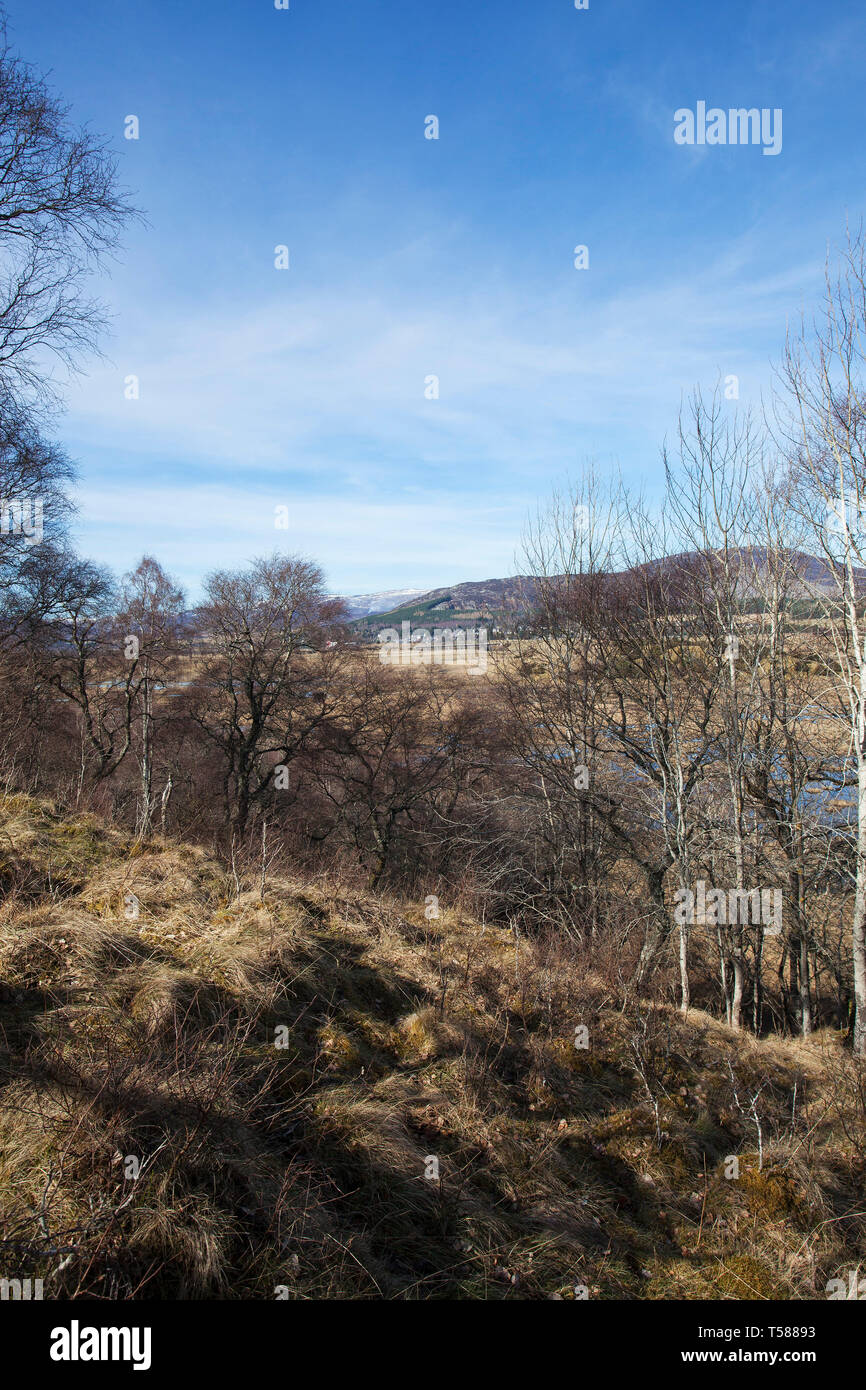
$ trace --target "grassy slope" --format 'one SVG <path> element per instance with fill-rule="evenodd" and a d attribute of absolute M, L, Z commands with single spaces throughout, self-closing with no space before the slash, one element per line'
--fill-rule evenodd
<path fill-rule="evenodd" d="M 826 1280 L 864 1262 L 863 1204 L 864 1137 L 852 1122 L 857 1075 L 832 1037 L 804 1043 L 739 1040 L 703 1014 L 684 1021 L 664 1008 L 651 1015 L 636 1057 L 659 1104 L 658 1124 L 634 1058 L 635 1019 L 613 1008 L 602 982 L 568 962 L 508 935 L 449 913 L 428 923 L 422 908 L 333 886 L 280 880 L 235 898 L 223 869 L 199 849 L 156 841 L 140 844 L 88 817 L 65 818 L 45 803 L 7 797 L 0 810 L 0 1210 L 0 1274 L 44 1277 L 46 1297 L 274 1297 L 278 1285 L 292 1297 L 572 1298 L 580 1284 L 600 1298 L 822 1297 Z M 758 1173 L 748 1099 L 763 1084 L 758 1104 L 765 1165 Z M 725 1155 L 740 1154 L 740 1180 L 724 1178 Z M 133 891 L 140 901 L 138 920 L 124 918 L 124 897 Z M 439 1158 L 440 1182 L 424 1178 L 427 1155 Z M 573 1046 L 578 1024 L 589 1027 L 589 1049 Z M 128 1176 L 130 1156 L 143 1165 L 137 1180 Z M 282 1024 L 288 1047 L 273 1045 Z"/>

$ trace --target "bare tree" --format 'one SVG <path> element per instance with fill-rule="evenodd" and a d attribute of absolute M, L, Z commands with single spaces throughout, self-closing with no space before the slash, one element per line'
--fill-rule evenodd
<path fill-rule="evenodd" d="M 139 730 L 138 757 L 140 772 L 139 832 L 143 835 L 150 833 L 153 816 L 153 788 L 157 694 L 174 675 L 180 649 L 179 628 L 184 606 L 183 590 L 152 556 L 144 556 L 135 570 L 124 576 L 121 588 L 121 609 L 118 620 L 127 641 L 132 637 L 138 654 L 137 683 Z"/>
<path fill-rule="evenodd" d="M 335 811 L 337 828 L 348 834 L 362 864 L 368 869 L 370 888 L 377 888 L 399 841 L 408 842 L 410 855 L 418 865 L 424 843 L 450 837 L 457 804 L 473 771 L 482 763 L 477 734 L 481 713 L 460 696 L 460 686 L 432 666 L 401 670 L 363 659 L 345 672 L 345 692 L 338 715 L 324 728 L 313 761 L 317 783 Z"/>
<path fill-rule="evenodd" d="M 8 395 L 0 393 L 0 647 L 10 649 L 31 637 L 35 626 L 50 613 L 68 575 L 68 558 L 65 554 L 66 530 L 72 510 L 67 489 L 75 473 L 63 450 L 44 439 L 25 409 Z"/>
<path fill-rule="evenodd" d="M 204 638 L 206 655 L 193 689 L 192 717 L 222 756 L 222 788 L 227 817 L 238 842 L 245 832 L 251 810 L 266 801 L 275 788 L 275 768 L 288 767 L 333 712 L 339 694 L 333 675 L 339 649 L 336 645 L 343 608 L 325 593 L 322 571 L 308 559 L 277 555 L 253 561 L 245 571 L 211 573 L 205 583 L 206 601 L 198 611 L 198 626 Z"/>
<path fill-rule="evenodd" d="M 506 655 L 501 681 L 524 731 L 526 755 L 533 763 L 552 816 L 555 802 L 573 825 L 584 821 L 603 828 L 606 838 L 644 872 L 650 901 L 634 983 L 646 980 L 673 928 L 666 878 L 675 867 L 681 888 L 689 888 L 692 829 L 689 815 L 716 734 L 711 723 L 718 682 L 704 659 L 696 616 L 694 567 L 664 560 L 664 532 L 651 521 L 638 499 L 605 493 L 593 484 L 587 494 L 578 490 L 564 503 L 558 500 L 531 536 L 531 565 L 541 576 L 538 617 L 532 636 L 517 644 L 519 662 L 509 678 Z M 688 926 L 680 923 L 679 958 L 682 1008 L 689 1008 Z"/>
<path fill-rule="evenodd" d="M 609 572 L 620 562 L 617 500 L 589 467 L 566 493 L 555 493 L 548 507 L 528 523 L 523 539 L 521 563 L 534 577 L 525 597 L 532 616 L 495 658 L 494 696 L 505 699 L 513 753 L 524 766 L 524 795 L 538 802 L 538 834 L 546 845 L 540 871 L 550 893 L 574 919 L 577 930 L 595 931 L 607 889 L 609 857 L 605 850 L 610 835 L 604 818 L 613 814 L 616 797 L 607 769 L 603 744 L 605 673 L 597 659 L 593 613 L 604 602 Z"/>
<path fill-rule="evenodd" d="M 611 713 L 608 736 L 620 759 L 630 766 L 637 780 L 636 790 L 645 806 L 642 826 L 631 807 L 631 828 L 627 831 L 619 824 L 625 842 L 632 841 L 632 853 L 637 849 L 634 830 L 641 826 L 640 842 L 649 848 L 654 867 L 651 883 L 657 910 L 649 926 L 637 972 L 644 979 L 671 930 L 671 914 L 666 909 L 665 876 L 673 868 L 680 891 L 691 894 L 694 831 L 694 805 L 717 741 L 715 707 L 719 691 L 718 664 L 708 658 L 705 633 L 696 597 L 701 581 L 700 567 L 693 557 L 662 558 L 665 555 L 664 532 L 650 523 L 634 502 L 628 510 L 636 544 L 645 558 L 612 583 L 596 632 L 600 657 L 609 676 Z M 677 917 L 681 1010 L 690 1008 L 689 921 Z M 647 847 L 638 851 L 646 869 Z"/>
<path fill-rule="evenodd" d="M 49 89 L 41 75 L 14 53 L 8 41 L 5 12 L 0 11 L 0 312 L 0 383 L 6 392 L 40 405 L 56 399 L 56 388 L 45 370 L 45 353 L 53 354 L 66 367 L 76 367 L 82 353 L 93 351 L 105 318 L 100 305 L 85 294 L 84 283 L 95 267 L 116 248 L 122 227 L 135 212 L 117 186 L 116 164 L 104 142 L 71 123 L 68 110 Z"/>
<path fill-rule="evenodd" d="M 109 779 L 122 764 L 131 746 L 134 709 L 140 691 L 139 654 L 129 648 L 125 634 L 116 619 L 117 592 L 110 572 L 83 561 L 69 568 L 65 587 L 51 622 L 46 625 L 42 658 L 50 683 L 62 697 L 78 710 L 81 734 L 79 784 L 79 795 L 88 776 L 95 785 Z"/>
<path fill-rule="evenodd" d="M 792 474 L 798 487 L 800 511 L 807 520 L 834 584 L 830 598 L 819 597 L 831 646 L 833 672 L 848 721 L 849 747 L 857 770 L 858 814 L 852 944 L 855 1008 L 854 1051 L 866 1057 L 866 632 L 862 621 L 863 567 L 866 562 L 866 321 L 866 242 L 862 232 L 849 236 L 836 271 L 828 261 L 822 317 L 789 336 L 781 372 L 788 408 L 786 417 L 776 416 L 777 429 L 790 450 Z"/>
<path fill-rule="evenodd" d="M 736 890 L 744 890 L 747 835 L 745 821 L 746 720 L 754 663 L 744 679 L 740 648 L 747 644 L 739 635 L 743 579 L 751 576 L 750 556 L 744 551 L 751 539 L 752 486 L 750 476 L 760 460 L 761 440 L 750 418 L 731 414 L 718 388 L 708 399 L 697 389 L 679 418 L 676 449 L 663 451 L 666 480 L 666 503 L 679 545 L 696 556 L 698 583 L 693 591 L 705 626 L 706 653 L 718 672 L 717 716 L 724 732 L 719 744 L 727 782 Z M 722 984 L 728 1021 L 735 1028 L 740 1028 L 746 966 L 742 925 L 718 925 Z"/>

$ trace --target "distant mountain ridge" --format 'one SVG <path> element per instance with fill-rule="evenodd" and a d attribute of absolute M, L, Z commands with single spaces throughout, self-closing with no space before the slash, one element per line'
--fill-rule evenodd
<path fill-rule="evenodd" d="M 464 582 L 426 591 L 408 589 L 344 598 L 355 626 L 361 630 L 398 624 L 406 620 L 419 625 L 464 625 L 468 622 L 486 620 L 495 625 L 498 618 L 504 624 L 532 608 L 538 589 L 538 578 L 526 574 L 513 577 Z M 832 591 L 834 583 L 830 567 L 823 558 L 796 550 L 790 557 L 799 576 L 790 587 L 791 598 L 808 599 L 817 593 L 825 595 Z M 762 547 L 744 547 L 732 553 L 740 572 L 738 578 L 739 596 L 743 601 L 760 597 L 763 589 L 762 578 L 768 568 L 768 550 Z M 684 552 L 650 563 L 654 566 L 694 564 L 699 558 L 699 552 Z M 866 596 L 866 569 L 855 567 L 855 574 L 862 592 Z M 387 599 L 396 599 L 397 603 L 387 604 Z"/>
<path fill-rule="evenodd" d="M 538 580 L 531 576 L 516 576 L 508 578 L 497 578 L 481 581 L 468 581 L 423 592 L 417 591 L 400 604 L 388 609 L 369 611 L 367 615 L 354 621 L 357 628 L 389 626 L 407 620 L 417 624 L 462 626 L 474 620 L 495 624 L 496 620 L 508 621 L 531 608 L 536 595 Z"/>
<path fill-rule="evenodd" d="M 787 551 L 787 557 L 796 576 L 788 585 L 789 597 L 796 599 L 807 599 L 817 594 L 828 595 L 837 587 L 829 565 L 824 558 L 801 551 Z M 732 569 L 738 570 L 737 587 L 741 599 L 758 598 L 765 592 L 764 578 L 769 568 L 771 553 L 765 546 L 738 547 L 731 551 Z M 693 566 L 700 558 L 700 552 L 685 552 L 650 563 L 658 568 L 667 565 Z M 866 568 L 854 566 L 854 575 L 861 594 L 866 594 Z"/>

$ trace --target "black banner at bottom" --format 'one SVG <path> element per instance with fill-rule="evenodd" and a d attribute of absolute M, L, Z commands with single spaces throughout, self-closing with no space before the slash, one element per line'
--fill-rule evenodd
<path fill-rule="evenodd" d="M 606 1302 L 576 1299 L 572 1308 L 513 1301 L 506 1320 L 504 1304 L 452 1303 L 307 1302 L 65 1303 L 21 1299 L 0 1301 L 4 1357 L 15 1356 L 16 1373 L 32 1371 L 58 1382 L 99 1378 L 106 1370 L 113 1376 L 218 1376 L 221 1384 L 234 1375 L 292 1374 L 303 1356 L 306 1379 L 320 1361 L 322 1375 L 370 1373 L 391 1381 L 397 1373 L 430 1381 L 434 1369 L 428 1356 L 448 1358 L 449 1338 L 460 1337 L 460 1369 L 479 1368 L 487 1374 L 517 1351 L 549 1358 L 552 1336 L 566 1340 L 553 1344 L 577 1373 L 591 1349 L 594 1365 L 600 1355 L 608 1373 L 625 1375 L 678 1369 L 697 1380 L 710 1368 L 762 1367 L 776 1377 L 805 1366 L 823 1378 L 847 1368 L 866 1328 L 862 1298 L 841 1297 L 820 1302 Z M 404 1336 L 410 1335 L 420 1362 L 406 1363 Z M 388 1367 L 389 1337 L 394 1336 L 394 1362 Z"/>

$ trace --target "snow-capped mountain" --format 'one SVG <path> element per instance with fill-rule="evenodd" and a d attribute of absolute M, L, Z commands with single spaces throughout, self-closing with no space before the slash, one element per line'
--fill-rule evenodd
<path fill-rule="evenodd" d="M 356 619 L 388 611 L 399 607 L 412 598 L 426 591 L 416 588 L 384 591 L 376 593 L 340 596 L 348 609 L 349 619 Z"/>

